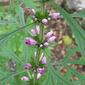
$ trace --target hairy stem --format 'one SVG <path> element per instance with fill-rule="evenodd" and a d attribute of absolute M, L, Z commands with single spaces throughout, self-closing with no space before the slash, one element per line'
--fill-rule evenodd
<path fill-rule="evenodd" d="M 37 70 L 39 62 L 41 52 L 41 48 L 39 47 L 37 48 L 36 57 L 36 69 L 35 70 L 36 72 L 34 72 L 34 85 L 38 85 L 37 75 Z M 41 22 L 40 24 L 40 31 L 39 38 L 41 43 L 43 39 L 44 34 L 43 36 L 44 33 L 43 30 L 44 26 Z M 41 12 L 43 16 L 45 12 L 44 6 L 44 2 L 45 1 L 41 0 Z"/>

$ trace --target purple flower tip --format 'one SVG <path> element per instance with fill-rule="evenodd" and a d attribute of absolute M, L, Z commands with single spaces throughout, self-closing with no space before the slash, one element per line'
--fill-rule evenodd
<path fill-rule="evenodd" d="M 25 39 L 27 40 L 26 43 L 28 46 L 34 45 L 38 42 L 34 40 L 33 39 L 28 37 L 28 38 Z"/>
<path fill-rule="evenodd" d="M 47 64 L 46 57 L 43 57 L 42 60 L 42 64 Z"/>
<path fill-rule="evenodd" d="M 49 22 L 51 19 L 49 16 L 48 18 Z"/>
<path fill-rule="evenodd" d="M 27 69 L 27 70 L 33 66 L 29 64 L 26 64 L 25 69 Z"/>
<path fill-rule="evenodd" d="M 36 57 L 36 52 L 34 52 L 34 57 Z"/>
<path fill-rule="evenodd" d="M 12 61 L 12 64 L 15 68 L 16 65 L 15 61 Z"/>
<path fill-rule="evenodd" d="M 34 30 L 32 28 L 31 33 L 34 35 L 32 36 L 36 36 L 36 34 Z"/>
<path fill-rule="evenodd" d="M 15 72 L 15 68 L 11 68 L 11 72 Z"/>
<path fill-rule="evenodd" d="M 42 23 L 45 24 L 47 24 L 48 20 L 46 19 L 42 19 Z"/>
<path fill-rule="evenodd" d="M 51 31 L 47 33 L 45 37 L 52 37 L 53 35 L 53 31 Z"/>
<path fill-rule="evenodd" d="M 57 37 L 53 36 L 49 38 L 48 42 L 55 42 L 56 38 Z"/>
<path fill-rule="evenodd" d="M 36 31 L 39 36 L 40 29 L 40 26 L 38 25 L 36 25 L 35 31 Z"/>
<path fill-rule="evenodd" d="M 46 42 L 45 41 L 44 46 L 48 47 L 50 45 L 48 44 L 50 43 Z"/>
<path fill-rule="evenodd" d="M 59 17 L 60 13 L 50 13 L 49 16 L 50 16 L 57 20 Z"/>
<path fill-rule="evenodd" d="M 45 73 L 44 72 L 44 69 L 42 68 L 38 68 L 37 71 L 41 74 Z"/>
<path fill-rule="evenodd" d="M 29 78 L 25 76 L 24 76 L 20 79 L 23 81 L 29 81 Z"/>
<path fill-rule="evenodd" d="M 42 74 L 38 73 L 37 75 L 37 79 L 41 78 Z"/>
<path fill-rule="evenodd" d="M 8 69 L 9 67 L 9 63 L 7 62 L 6 61 L 5 65 Z"/>
<path fill-rule="evenodd" d="M 32 14 L 35 15 L 36 13 L 34 9 L 32 9 Z"/>
<path fill-rule="evenodd" d="M 41 44 L 40 47 L 41 48 L 44 46 Z"/>

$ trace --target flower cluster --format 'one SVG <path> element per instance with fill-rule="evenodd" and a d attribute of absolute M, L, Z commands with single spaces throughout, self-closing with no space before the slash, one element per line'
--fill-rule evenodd
<path fill-rule="evenodd" d="M 35 40 L 29 37 L 26 38 L 27 42 L 26 40 L 26 44 L 29 46 L 33 45 L 37 45 L 41 47 L 44 47 L 42 46 L 46 47 L 50 45 L 50 42 L 55 42 L 56 38 L 53 34 L 53 31 L 48 32 L 45 36 L 46 39 L 47 37 L 47 40 L 43 40 L 41 43 L 37 43 L 39 42 L 38 36 L 40 32 L 40 28 L 38 24 L 35 29 L 34 31 L 32 28 L 31 32 L 34 37 L 37 37 L 38 40 Z"/>
<path fill-rule="evenodd" d="M 55 20 L 59 20 L 58 19 L 60 15 L 60 13 L 50 13 L 48 18 L 46 19 L 47 18 L 42 19 L 42 23 L 45 24 L 49 23 L 47 22 L 51 20 L 51 17 L 55 19 Z"/>
<path fill-rule="evenodd" d="M 27 10 L 26 15 L 35 15 L 36 13 L 36 11 L 35 10 L 30 8 L 26 8 L 26 12 Z"/>
<path fill-rule="evenodd" d="M 6 62 L 5 65 L 11 72 L 15 72 L 16 71 L 15 68 L 16 64 L 15 61 L 10 62 L 12 63 Z"/>
<path fill-rule="evenodd" d="M 56 20 L 58 20 L 60 15 L 60 13 L 47 13 L 48 16 L 45 16 L 41 19 L 40 19 L 43 24 L 47 24 L 52 18 Z M 39 21 L 38 20 L 39 17 L 37 17 L 38 15 L 37 14 L 34 10 L 33 8 L 32 10 L 34 15 L 32 17 L 35 21 Z M 36 17 L 36 15 L 37 15 L 37 16 Z"/>
<path fill-rule="evenodd" d="M 35 72 L 37 71 L 37 79 L 41 78 L 42 74 L 45 72 L 44 68 L 37 68 L 37 70 L 35 68 L 33 72 Z M 46 58 L 47 57 L 43 56 L 43 52 L 40 57 L 39 62 L 42 62 L 43 65 L 47 64 Z M 30 64 L 26 64 L 25 68 L 24 69 L 28 70 L 33 69 L 33 66 Z M 29 81 L 30 79 L 28 77 L 24 76 L 20 79 L 23 81 Z M 34 56 L 34 58 L 37 58 L 36 53 L 35 51 Z M 32 78 L 34 78 L 34 73 L 32 74 Z M 37 65 L 35 66 L 37 67 Z"/>
<path fill-rule="evenodd" d="M 40 38 L 42 33 L 40 33 L 44 31 L 41 30 L 41 25 L 41 24 L 40 25 L 40 26 L 38 25 L 36 25 L 36 28 L 31 30 L 32 38 L 31 37 L 27 37 L 26 40 L 26 45 L 31 46 L 35 46 L 40 49 L 44 49 L 44 47 L 48 47 L 51 43 L 51 42 L 55 42 L 56 41 L 56 37 L 53 35 L 53 31 L 51 31 L 42 36 L 42 41 Z M 34 54 L 34 59 L 33 57 L 34 61 L 32 63 L 28 64 L 27 63 L 24 69 L 29 70 L 33 71 L 32 72 L 32 79 L 35 78 L 35 74 L 37 73 L 37 79 L 39 79 L 42 75 L 43 73 L 44 75 L 45 71 L 44 65 L 48 64 L 47 63 L 46 57 L 42 55 L 44 54 L 42 52 L 41 56 L 39 51 L 39 56 L 38 54 L 37 56 L 38 52 L 37 53 L 36 55 L 36 51 Z M 36 12 L 34 11 L 36 10 L 32 9 L 31 12 L 33 16 L 32 17 L 35 21 L 37 23 L 42 23 L 43 27 L 45 23 L 46 24 L 51 20 L 53 19 L 58 20 L 58 19 L 60 15 L 60 13 L 48 13 L 47 11 L 47 14 L 43 15 L 39 12 L 40 13 Z M 23 76 L 21 79 L 21 80 L 26 81 L 30 81 L 30 80 L 27 76 Z"/>

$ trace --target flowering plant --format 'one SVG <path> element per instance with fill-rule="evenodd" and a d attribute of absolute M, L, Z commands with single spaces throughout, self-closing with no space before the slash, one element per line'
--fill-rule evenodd
<path fill-rule="evenodd" d="M 82 67 L 84 67 L 85 63 L 85 57 L 84 59 L 85 53 L 85 32 L 80 26 L 72 17 L 84 17 L 84 12 L 82 12 L 78 14 L 72 14 L 67 13 L 64 9 L 59 6 L 55 4 L 53 0 L 12 0 L 10 4 L 11 5 L 6 8 L 7 7 L 0 7 L 0 33 L 0 85 L 85 85 L 85 79 L 84 72 L 80 72 Z M 54 26 L 52 26 L 59 30 L 58 31 L 53 30 L 55 29 L 50 29 L 50 28 L 49 25 L 54 23 L 55 22 Z M 64 26 L 56 27 L 60 21 L 61 22 L 66 25 Z M 75 59 L 74 57 L 76 54 L 77 56 L 76 60 L 73 59 Z M 65 34 L 66 33 L 66 34 L 62 39 L 61 36 Z M 67 32 L 71 33 L 68 37 Z M 65 32 L 65 33 L 62 33 L 62 29 Z M 69 23 L 69 27 L 66 23 L 67 20 L 68 25 Z M 69 32 L 69 28 L 70 26 L 71 30 Z M 49 28 L 47 31 L 46 27 L 48 27 Z M 66 20 L 66 21 L 64 21 L 64 17 Z M 56 55 L 53 54 L 54 51 Z M 57 34 L 59 35 L 57 37 L 56 33 Z M 62 49 L 61 53 L 60 49 Z M 73 55 L 71 54 L 76 53 Z M 63 58 L 60 57 L 64 56 L 63 57 Z M 77 68 L 79 67 L 80 69 Z"/>

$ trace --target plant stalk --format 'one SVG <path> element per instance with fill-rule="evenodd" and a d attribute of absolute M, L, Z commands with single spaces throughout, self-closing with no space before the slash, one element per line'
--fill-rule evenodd
<path fill-rule="evenodd" d="M 37 70 L 39 62 L 41 51 L 42 48 L 38 47 L 37 49 L 36 56 L 36 69 L 35 70 L 36 72 L 34 72 L 34 85 L 38 85 L 37 75 Z M 41 22 L 40 25 L 40 30 L 39 39 L 41 43 L 43 39 L 44 34 L 43 36 L 44 33 L 43 31 L 44 27 L 44 26 Z M 45 1 L 41 0 L 41 12 L 43 16 L 45 11 L 44 6 L 44 2 Z"/>

